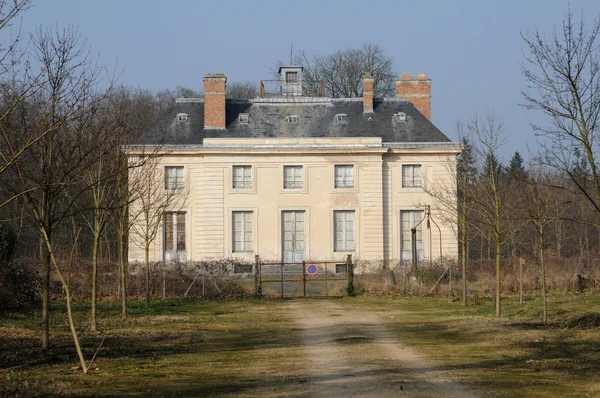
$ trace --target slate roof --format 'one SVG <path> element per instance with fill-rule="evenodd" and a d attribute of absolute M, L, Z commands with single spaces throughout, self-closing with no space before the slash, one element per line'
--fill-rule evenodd
<path fill-rule="evenodd" d="M 204 138 L 235 138 L 308 137 L 312 138 L 323 137 L 381 137 L 383 143 L 416 142 L 448 142 L 452 141 L 418 111 L 410 101 L 402 99 L 374 99 L 374 113 L 363 113 L 363 98 L 341 99 L 316 98 L 312 103 L 310 97 L 298 102 L 276 102 L 270 103 L 265 100 L 226 100 L 226 130 L 204 129 L 204 102 L 200 100 L 189 100 L 177 103 L 157 120 L 152 125 L 146 135 L 142 137 L 140 144 L 159 145 L 201 145 Z M 238 122 L 239 113 L 249 113 L 249 123 L 245 124 Z M 336 123 L 336 114 L 347 114 L 347 124 Z M 392 116 L 399 112 L 406 113 L 406 121 L 398 121 Z M 288 115 L 298 115 L 298 124 L 290 124 L 287 120 Z M 179 113 L 188 113 L 188 122 L 176 121 Z"/>

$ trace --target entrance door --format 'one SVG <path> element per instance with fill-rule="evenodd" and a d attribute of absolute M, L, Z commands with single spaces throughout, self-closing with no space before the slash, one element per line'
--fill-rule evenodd
<path fill-rule="evenodd" d="M 302 262 L 305 258 L 305 211 L 282 211 L 282 241 L 283 250 L 282 257 L 284 262 Z"/>

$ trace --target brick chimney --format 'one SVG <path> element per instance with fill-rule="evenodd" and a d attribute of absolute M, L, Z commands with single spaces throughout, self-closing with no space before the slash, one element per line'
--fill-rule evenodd
<path fill-rule="evenodd" d="M 226 85 L 227 77 L 223 74 L 207 74 L 203 76 L 204 88 L 204 129 L 225 129 L 226 127 L 225 107 Z"/>
<path fill-rule="evenodd" d="M 412 102 L 417 109 L 428 119 L 431 120 L 431 79 L 426 78 L 425 74 L 420 74 L 416 77 L 411 77 L 407 74 L 403 74 L 401 78 L 396 79 L 396 98 L 405 98 Z"/>
<path fill-rule="evenodd" d="M 373 102 L 374 84 L 374 80 L 371 76 L 369 72 L 366 72 L 363 81 L 363 113 L 373 113 Z"/>

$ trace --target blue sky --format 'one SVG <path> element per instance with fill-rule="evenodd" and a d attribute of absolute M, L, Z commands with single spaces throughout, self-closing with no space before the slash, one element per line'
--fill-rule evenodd
<path fill-rule="evenodd" d="M 22 15 L 21 29 L 30 32 L 41 26 L 62 28 L 70 24 L 77 26 L 103 64 L 113 68 L 116 63 L 123 69 L 121 80 L 126 85 L 156 90 L 182 85 L 198 89 L 202 87 L 202 75 L 206 73 L 226 73 L 229 82 L 267 79 L 278 60 L 289 60 L 290 44 L 309 53 L 327 54 L 341 48 L 355 47 L 367 42 L 379 44 L 394 61 L 395 73 L 424 74 L 432 78 L 432 120 L 451 139 L 456 139 L 455 123 L 488 108 L 504 118 L 508 140 L 501 152 L 506 163 L 516 149 L 526 156 L 528 146 L 534 148 L 536 140 L 529 123 L 535 115 L 519 106 L 522 101 L 520 91 L 526 86 L 519 67 L 523 57 L 520 33 L 537 28 L 548 33 L 560 24 L 569 6 L 577 14 L 583 13 L 591 24 L 600 11 L 600 1 L 590 0 L 452 1 L 286 1 L 248 1 L 64 0 L 34 1 L 34 7 Z"/>

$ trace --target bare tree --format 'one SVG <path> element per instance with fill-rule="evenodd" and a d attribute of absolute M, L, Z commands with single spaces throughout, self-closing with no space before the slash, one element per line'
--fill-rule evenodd
<path fill-rule="evenodd" d="M 467 275 L 468 245 L 470 237 L 469 231 L 472 227 L 471 224 L 473 216 L 473 205 L 472 198 L 477 171 L 475 164 L 475 155 L 469 137 L 466 136 L 465 127 L 463 123 L 457 121 L 456 130 L 463 149 L 457 159 L 451 158 L 441 158 L 440 161 L 444 166 L 449 177 L 443 181 L 432 181 L 428 186 L 427 191 L 439 202 L 442 217 L 450 226 L 456 226 L 453 231 L 460 245 L 461 254 L 462 282 L 462 299 L 463 305 L 467 305 Z"/>
<path fill-rule="evenodd" d="M 11 130 L 4 135 L 12 154 L 16 153 L 14 142 L 21 137 L 43 137 L 33 145 L 14 163 L 17 176 L 3 181 L 13 193 L 25 193 L 26 202 L 35 220 L 41 236 L 41 254 L 43 266 L 42 346 L 47 349 L 49 342 L 49 295 L 50 271 L 55 230 L 58 225 L 76 211 L 74 204 L 88 188 L 82 178 L 84 173 L 94 161 L 99 144 L 89 132 L 94 120 L 101 97 L 95 90 L 100 70 L 95 62 L 90 58 L 86 43 L 75 29 L 69 27 L 63 31 L 40 30 L 32 37 L 33 57 L 43 77 L 35 94 L 29 98 L 18 123 L 11 125 Z"/>
<path fill-rule="evenodd" d="M 146 308 L 150 308 L 150 251 L 153 244 L 163 223 L 163 217 L 167 211 L 176 211 L 184 206 L 189 188 L 189 183 L 182 186 L 170 186 L 165 179 L 164 168 L 160 161 L 160 156 L 153 156 L 149 159 L 145 159 L 146 155 L 142 153 L 137 153 L 139 160 L 135 160 L 133 152 L 130 158 L 143 164 L 139 167 L 132 169 L 129 175 L 129 188 L 138 190 L 133 193 L 135 199 L 129 207 L 130 223 L 130 233 L 131 241 L 144 250 L 146 277 Z"/>
<path fill-rule="evenodd" d="M 250 99 L 254 98 L 258 96 L 258 89 L 256 84 L 251 82 L 235 82 L 237 83 L 227 84 L 227 90 L 226 97 L 233 99 Z"/>
<path fill-rule="evenodd" d="M 541 273 L 541 277 L 543 308 L 543 324 L 547 323 L 547 295 L 546 280 L 545 257 L 545 248 L 547 244 L 547 234 L 546 227 L 555 220 L 555 215 L 558 209 L 563 209 L 565 204 L 560 201 L 556 193 L 558 185 L 553 179 L 549 171 L 540 165 L 536 167 L 530 167 L 529 177 L 527 181 L 527 200 L 525 201 L 530 220 L 536 230 L 538 242 L 539 260 Z"/>
<path fill-rule="evenodd" d="M 600 228 L 600 173 L 598 160 L 600 136 L 599 124 L 600 116 L 600 54 L 598 38 L 600 31 L 600 20 L 596 18 L 588 29 L 582 12 L 581 19 L 577 22 L 570 10 L 566 15 L 561 27 L 548 36 L 537 30 L 530 34 L 521 34 L 527 53 L 521 68 L 529 85 L 528 89 L 522 92 L 525 101 L 524 106 L 529 109 L 538 110 L 550 118 L 550 123 L 544 126 L 534 125 L 535 130 L 548 139 L 543 145 L 546 152 L 543 157 L 544 163 L 557 169 L 560 173 L 564 173 L 572 182 L 573 190 L 596 215 L 595 220 L 586 221 Z M 589 185 L 583 184 L 578 173 L 577 158 L 580 154 L 589 166 Z"/>
<path fill-rule="evenodd" d="M 504 120 L 487 110 L 484 118 L 476 114 L 469 122 L 469 128 L 476 139 L 476 148 L 479 158 L 484 160 L 484 166 L 477 182 L 477 190 L 472 197 L 479 214 L 478 221 L 482 227 L 491 232 L 495 250 L 495 308 L 497 318 L 501 317 L 501 251 L 503 246 L 524 222 L 514 215 L 515 209 L 514 203 L 518 200 L 513 194 L 508 180 L 503 174 L 503 169 L 497 158 L 497 153 L 500 147 L 505 143 L 504 128 Z"/>
<path fill-rule="evenodd" d="M 303 76 L 303 90 L 316 93 L 320 92 L 321 82 L 324 82 L 326 95 L 334 98 L 343 97 L 348 98 L 362 96 L 362 83 L 365 73 L 369 72 L 374 79 L 374 96 L 379 97 L 394 96 L 396 74 L 392 71 L 393 63 L 392 59 L 386 55 L 381 47 L 376 44 L 366 43 L 357 48 L 349 48 L 337 51 L 331 54 L 322 56 L 315 54 L 309 56 L 303 51 L 299 51 L 294 57 L 293 61 L 295 65 L 304 67 Z"/>

